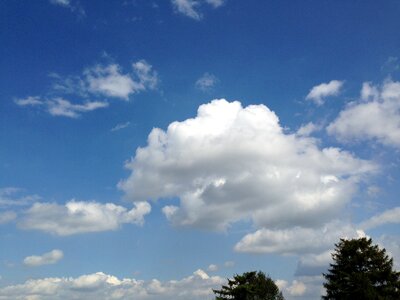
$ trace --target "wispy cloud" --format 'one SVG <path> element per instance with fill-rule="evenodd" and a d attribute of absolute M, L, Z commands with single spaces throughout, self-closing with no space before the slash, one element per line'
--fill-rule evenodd
<path fill-rule="evenodd" d="M 62 116 L 72 118 L 78 118 L 83 113 L 91 111 L 101 108 L 109 107 L 107 102 L 93 101 L 92 102 L 88 101 L 81 104 L 73 104 L 68 100 L 61 98 L 56 98 L 48 100 L 40 100 L 39 101 L 40 97 L 29 97 L 25 99 L 19 99 L 15 100 L 15 103 L 20 106 L 37 106 L 39 105 L 44 108 L 50 115 L 55 116 Z M 30 100 L 33 98 L 34 101 Z"/>
<path fill-rule="evenodd" d="M 64 256 L 63 251 L 56 249 L 38 256 L 37 255 L 29 256 L 24 259 L 24 265 L 31 267 L 37 267 L 43 265 L 54 264 L 61 260 Z"/>
<path fill-rule="evenodd" d="M 130 127 L 130 122 L 126 122 L 124 123 L 120 123 L 118 124 L 109 131 L 113 132 L 118 131 L 122 129 L 127 128 L 129 125 Z"/>
<path fill-rule="evenodd" d="M 213 8 L 217 8 L 223 5 L 226 1 L 224 0 L 171 0 L 171 2 L 174 8 L 177 12 L 195 20 L 200 20 L 203 18 L 203 14 L 200 12 L 200 8 L 203 4 L 207 4 L 212 6 Z"/>
<path fill-rule="evenodd" d="M 342 81 L 337 80 L 333 80 L 328 83 L 322 83 L 312 88 L 309 93 L 306 97 L 306 99 L 314 102 L 315 104 L 320 105 L 324 104 L 325 100 L 326 97 L 338 95 L 342 87 L 344 82 Z"/>
<path fill-rule="evenodd" d="M 212 89 L 217 83 L 218 82 L 218 78 L 214 75 L 209 73 L 205 73 L 196 81 L 195 86 L 199 89 L 203 91 L 208 91 Z"/>
<path fill-rule="evenodd" d="M 79 1 L 67 0 L 49 0 L 51 4 L 60 6 L 66 8 L 67 8 L 72 12 L 73 12 L 77 14 L 81 17 L 85 16 L 86 12 L 85 11 L 81 5 Z"/>

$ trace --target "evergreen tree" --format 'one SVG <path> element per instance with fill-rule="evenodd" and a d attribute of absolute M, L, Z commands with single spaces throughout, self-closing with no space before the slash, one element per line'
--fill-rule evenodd
<path fill-rule="evenodd" d="M 360 238 L 349 240 L 341 239 L 339 243 L 335 245 L 336 249 L 332 256 L 334 261 L 330 266 L 327 274 L 323 274 L 326 280 L 324 286 L 326 289 L 326 294 L 322 299 L 337 299 L 344 300 L 348 299 L 379 300 L 381 299 L 390 300 L 400 299 L 400 273 L 393 270 L 393 259 L 388 257 L 385 249 L 381 249 L 376 245 L 372 245 L 372 239 Z"/>
<path fill-rule="evenodd" d="M 228 285 L 223 285 L 221 290 L 212 290 L 216 295 L 216 300 L 224 300 L 228 299 L 233 300 L 284 300 L 282 294 L 279 289 L 271 278 L 267 276 L 262 272 L 252 271 L 254 272 L 247 272 L 240 275 L 235 275 L 233 279 L 228 279 Z"/>

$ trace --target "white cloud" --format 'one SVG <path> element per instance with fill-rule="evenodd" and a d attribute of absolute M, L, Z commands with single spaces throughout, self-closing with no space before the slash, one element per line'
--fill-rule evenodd
<path fill-rule="evenodd" d="M 224 264 L 225 267 L 229 268 L 235 266 L 235 262 L 233 261 L 226 261 Z"/>
<path fill-rule="evenodd" d="M 22 99 L 16 99 L 15 102 L 17 105 L 22 106 L 33 106 L 42 105 L 44 104 L 40 97 L 36 96 L 29 96 L 29 97 Z"/>
<path fill-rule="evenodd" d="M 322 83 L 312 88 L 309 93 L 306 97 L 307 100 L 310 100 L 314 102 L 318 105 L 322 105 L 325 101 L 324 97 L 325 98 L 329 96 L 333 96 L 338 95 L 343 85 L 343 81 L 335 80 L 333 80 L 328 83 Z"/>
<path fill-rule="evenodd" d="M 207 3 L 211 5 L 215 8 L 217 8 L 223 5 L 226 1 L 227 0 L 206 0 Z"/>
<path fill-rule="evenodd" d="M 360 226 L 365 229 L 368 229 L 375 228 L 382 225 L 389 224 L 399 224 L 400 222 L 400 207 L 394 207 L 396 208 L 389 209 L 385 211 L 380 214 L 374 216 L 369 219 L 361 224 Z"/>
<path fill-rule="evenodd" d="M 334 136 L 341 141 L 345 142 L 349 141 L 374 140 L 384 145 L 400 148 L 400 82 L 386 81 L 381 88 L 374 86 L 370 83 L 364 83 L 361 92 L 361 100 L 350 103 L 327 128 L 328 133 Z"/>
<path fill-rule="evenodd" d="M 139 225 L 143 224 L 145 215 L 151 211 L 150 205 L 146 202 L 139 202 L 135 203 L 135 207 L 129 211 L 124 207 L 109 203 L 103 204 L 95 202 L 86 202 L 73 200 L 68 202 L 64 205 L 60 205 L 55 203 L 36 203 L 26 211 L 24 217 L 18 222 L 18 226 L 23 229 L 30 230 L 38 230 L 53 234 L 62 236 L 92 232 L 98 232 L 118 229 L 123 223 L 131 223 Z"/>
<path fill-rule="evenodd" d="M 218 81 L 217 77 L 214 75 L 209 73 L 205 73 L 196 81 L 195 86 L 199 89 L 203 91 L 208 91 L 213 88 Z"/>
<path fill-rule="evenodd" d="M 57 249 L 55 249 L 51 251 L 39 256 L 33 255 L 35 256 L 29 256 L 24 259 L 24 263 L 26 266 L 33 267 L 42 266 L 40 265 L 54 264 L 61 260 L 62 259 L 64 255 L 62 251 Z"/>
<path fill-rule="evenodd" d="M 51 3 L 57 5 L 59 5 L 67 7 L 71 5 L 71 1 L 69 0 L 50 0 Z"/>
<path fill-rule="evenodd" d="M 106 102 L 95 101 L 91 102 L 86 102 L 82 104 L 73 104 L 69 101 L 61 98 L 54 98 L 56 99 L 46 101 L 47 108 L 49 113 L 54 116 L 61 116 L 73 118 L 76 118 L 80 116 L 80 113 L 92 111 L 97 109 L 102 108 L 108 107 L 109 104 Z"/>
<path fill-rule="evenodd" d="M 320 228 L 310 228 L 296 227 L 288 229 L 274 230 L 263 228 L 245 236 L 235 246 L 235 250 L 240 252 L 255 253 L 297 254 L 316 253 L 332 248 L 334 244 L 341 238 L 350 238 L 364 236 L 366 235 L 360 230 L 356 230 L 352 225 L 345 225 L 339 221 L 335 221 L 325 225 Z"/>
<path fill-rule="evenodd" d="M 296 134 L 299 136 L 309 136 L 314 132 L 318 131 L 322 129 L 322 126 L 316 124 L 312 122 L 310 122 L 306 124 L 301 126 L 297 131 Z"/>
<path fill-rule="evenodd" d="M 310 226 L 327 222 L 331 218 L 350 200 L 363 176 L 375 170 L 376 166 L 370 162 L 358 159 L 349 153 L 336 148 L 319 149 L 316 140 L 308 137 L 300 137 L 294 134 L 285 134 L 276 115 L 263 105 L 253 105 L 243 108 L 239 102 L 228 102 L 224 100 L 215 100 L 210 103 L 200 106 L 197 117 L 180 122 L 172 122 L 166 131 L 157 128 L 152 130 L 148 138 L 148 145 L 137 149 L 135 157 L 125 166 L 133 171 L 129 178 L 119 183 L 119 187 L 126 193 L 126 198 L 136 201 L 174 197 L 180 197 L 180 206 L 167 205 L 163 210 L 168 219 L 175 225 L 190 226 L 220 230 L 226 229 L 229 224 L 241 220 L 252 220 L 258 227 L 269 226 L 284 228 L 295 226 Z"/>
<path fill-rule="evenodd" d="M 89 69 L 85 71 L 86 79 L 88 83 L 89 87 L 89 91 L 93 93 L 98 93 L 107 96 L 121 98 L 127 100 L 132 93 L 141 89 L 141 87 L 138 83 L 134 82 L 130 75 L 126 74 L 122 74 L 119 66 L 115 64 L 113 64 L 104 67 L 99 65 L 93 68 Z"/>
<path fill-rule="evenodd" d="M 174 8 L 177 12 L 182 14 L 195 20 L 201 20 L 203 16 L 200 12 L 199 10 L 201 6 L 205 3 L 212 6 L 213 8 L 217 8 L 222 6 L 226 1 L 224 0 L 171 0 L 171 2 Z"/>
<path fill-rule="evenodd" d="M 73 4 L 71 0 L 49 0 L 51 4 L 57 5 L 62 7 L 67 8 L 72 12 L 76 13 L 81 17 L 85 16 L 85 11 L 81 5 L 80 5 L 79 1 L 75 1 Z"/>
<path fill-rule="evenodd" d="M 213 272 L 218 271 L 218 266 L 214 264 L 210 264 L 207 269 L 208 271 Z"/>
<path fill-rule="evenodd" d="M 1 207 L 22 206 L 31 205 L 32 203 L 41 199 L 41 197 L 37 195 L 24 195 L 22 189 L 13 187 L 6 187 L 4 188 L 0 188 L 0 209 Z"/>
<path fill-rule="evenodd" d="M 53 85 L 53 90 L 51 94 L 67 94 L 76 95 L 85 99 L 82 103 L 74 103 L 59 96 L 44 97 L 32 96 L 25 98 L 13 100 L 16 104 L 23 107 L 32 106 L 40 107 L 49 113 L 54 116 L 61 116 L 73 118 L 77 118 L 82 113 L 110 106 L 107 101 L 89 101 L 87 97 L 106 97 L 119 98 L 125 100 L 129 100 L 130 95 L 148 90 L 156 89 L 159 81 L 157 73 L 149 63 L 142 59 L 132 64 L 132 72 L 124 74 L 118 64 L 99 65 L 86 69 L 81 76 L 69 76 L 63 79 L 60 75 L 53 73 L 49 76 L 56 82 Z"/>
<path fill-rule="evenodd" d="M 114 276 L 100 272 L 81 276 L 76 278 L 55 278 L 33 279 L 29 280 L 22 284 L 7 286 L 0 289 L 0 299 L 5 300 L 40 299 L 45 300 L 78 299 L 94 300 L 101 299 L 117 299 L 156 300 L 160 299 L 167 300 L 199 300 L 214 299 L 213 295 L 212 288 L 218 288 L 227 281 L 217 276 L 210 277 L 203 270 L 198 270 L 192 275 L 178 280 L 162 281 L 155 279 L 146 281 L 129 278 L 120 279 Z"/>
<path fill-rule="evenodd" d="M 200 5 L 199 1 L 193 0 L 171 0 L 172 3 L 177 12 L 181 13 L 187 16 L 196 20 L 200 20 L 203 16 L 195 9 Z"/>
<path fill-rule="evenodd" d="M 110 130 L 112 132 L 120 130 L 128 127 L 129 125 L 130 127 L 130 122 L 128 121 L 129 122 L 121 123 L 118 124 Z"/>
<path fill-rule="evenodd" d="M 17 216 L 15 212 L 11 211 L 3 211 L 5 212 L 0 212 L 0 224 L 3 224 L 8 223 L 14 220 Z"/>

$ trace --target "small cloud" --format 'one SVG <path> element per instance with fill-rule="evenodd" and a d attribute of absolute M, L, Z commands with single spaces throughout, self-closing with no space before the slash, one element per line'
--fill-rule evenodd
<path fill-rule="evenodd" d="M 367 188 L 367 192 L 368 196 L 372 197 L 376 197 L 380 192 L 380 188 L 378 186 L 372 185 Z"/>
<path fill-rule="evenodd" d="M 235 266 L 235 262 L 233 261 L 226 261 L 224 264 L 225 267 L 230 268 Z"/>
<path fill-rule="evenodd" d="M 118 124 L 109 131 L 114 132 L 128 127 L 129 125 L 130 127 L 130 122 L 128 121 L 129 122 L 121 123 Z"/>
<path fill-rule="evenodd" d="M 400 60 L 398 57 L 390 56 L 382 66 L 381 69 L 383 71 L 389 73 L 395 72 L 400 70 Z"/>
<path fill-rule="evenodd" d="M 39 99 L 41 98 L 37 96 L 28 96 L 27 98 L 21 99 L 16 99 L 14 102 L 19 106 L 32 106 L 43 105 L 43 101 Z"/>
<path fill-rule="evenodd" d="M 203 91 L 208 91 L 212 89 L 216 84 L 218 82 L 218 78 L 214 75 L 209 73 L 204 73 L 196 82 L 195 84 L 196 88 L 197 88 Z"/>
<path fill-rule="evenodd" d="M 81 17 L 85 16 L 85 11 L 81 5 L 78 1 L 75 1 L 74 3 L 70 0 L 50 0 L 50 2 L 51 4 L 59 6 L 70 9 L 70 11 L 76 13 Z"/>
<path fill-rule="evenodd" d="M 319 106 L 323 104 L 324 104 L 325 100 L 326 97 L 338 95 L 342 87 L 344 82 L 342 81 L 337 80 L 333 80 L 328 83 L 322 83 L 312 88 L 309 93 L 306 97 L 307 100 L 311 100 L 312 101 Z"/>
<path fill-rule="evenodd" d="M 306 124 L 301 126 L 297 131 L 296 134 L 299 136 L 310 136 L 313 132 L 318 131 L 322 129 L 322 126 L 316 124 L 312 122 L 310 122 Z"/>
<path fill-rule="evenodd" d="M 203 16 L 196 10 L 199 5 L 200 5 L 198 1 L 192 0 L 171 0 L 174 8 L 176 11 L 186 16 L 196 20 L 200 20 Z"/>
<path fill-rule="evenodd" d="M 207 269 L 207 270 L 211 272 L 215 272 L 218 271 L 218 266 L 214 264 L 210 264 Z"/>
<path fill-rule="evenodd" d="M 38 256 L 29 256 L 24 259 L 24 264 L 27 266 L 31 267 L 35 267 L 43 265 L 54 264 L 56 263 L 64 257 L 62 250 L 55 249 L 51 251 L 43 254 L 44 255 Z"/>
<path fill-rule="evenodd" d="M 92 111 L 97 109 L 102 108 L 108 107 L 109 104 L 106 102 L 92 101 L 94 102 L 86 102 L 82 104 L 73 104 L 69 101 L 61 98 L 57 98 L 52 100 L 47 101 L 47 105 L 48 111 L 52 116 L 61 116 L 73 118 L 76 118 L 80 116 L 80 113 Z"/>
<path fill-rule="evenodd" d="M 223 0 L 171 0 L 171 2 L 176 12 L 180 13 L 188 17 L 198 21 L 202 19 L 203 17 L 202 13 L 199 11 L 200 7 L 204 4 L 207 4 L 211 6 L 215 9 L 220 7 L 227 1 Z"/>

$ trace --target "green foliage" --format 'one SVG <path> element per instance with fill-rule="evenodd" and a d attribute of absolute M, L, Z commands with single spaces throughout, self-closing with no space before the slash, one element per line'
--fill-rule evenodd
<path fill-rule="evenodd" d="M 228 279 L 228 285 L 223 285 L 221 290 L 212 290 L 216 295 L 216 300 L 223 300 L 227 299 L 236 300 L 284 300 L 282 294 L 279 289 L 271 278 L 267 276 L 262 272 L 252 271 L 254 272 L 247 272 L 240 275 L 235 275 L 233 279 Z"/>
<path fill-rule="evenodd" d="M 336 247 L 334 254 L 332 255 L 334 262 L 330 267 L 327 274 L 323 274 L 326 280 L 324 286 L 326 289 L 326 296 L 321 297 L 324 299 L 337 299 L 344 300 L 349 299 L 378 300 L 383 299 L 388 300 L 400 299 L 400 273 L 393 270 L 393 259 L 388 257 L 385 249 L 381 249 L 376 245 L 372 245 L 371 239 L 362 238 L 358 239 L 347 240 L 341 239 L 339 243 L 335 245 Z"/>

